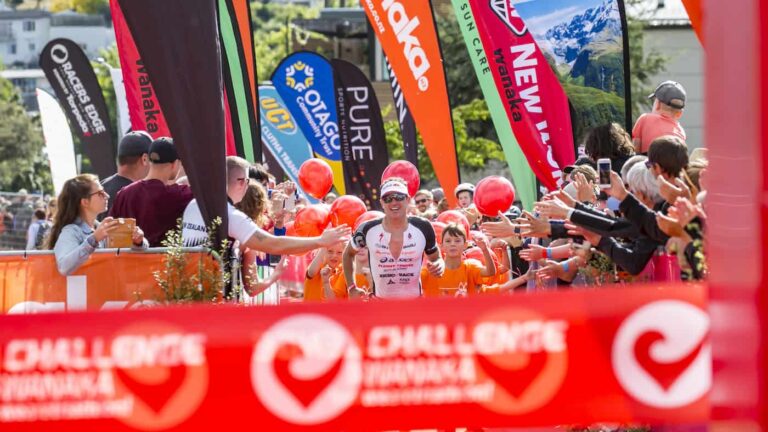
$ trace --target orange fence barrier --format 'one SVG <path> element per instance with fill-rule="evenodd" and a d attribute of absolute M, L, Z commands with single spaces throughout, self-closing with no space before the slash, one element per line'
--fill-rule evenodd
<path fill-rule="evenodd" d="M 162 294 L 153 275 L 154 271 L 163 270 L 164 249 L 152 249 L 144 252 L 120 250 L 97 250 L 86 263 L 71 276 L 63 276 L 58 272 L 52 252 L 0 252 L 0 304 L 3 313 L 25 313 L 90 310 L 125 309 L 139 303 L 154 303 Z M 204 250 L 199 248 L 185 249 L 188 261 L 186 272 L 195 272 L 201 263 L 211 263 L 214 259 Z"/>

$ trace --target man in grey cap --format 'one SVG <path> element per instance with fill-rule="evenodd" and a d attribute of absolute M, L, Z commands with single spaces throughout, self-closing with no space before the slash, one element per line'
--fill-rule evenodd
<path fill-rule="evenodd" d="M 686 138 L 685 132 L 679 121 L 682 116 L 686 101 L 686 92 L 682 85 L 674 81 L 663 81 L 648 98 L 655 99 L 652 112 L 641 115 L 633 127 L 632 134 L 635 152 L 639 154 L 646 154 L 652 142 L 657 138 L 668 135 L 674 136 L 685 142 Z"/>
<path fill-rule="evenodd" d="M 101 181 L 102 186 L 112 199 L 108 200 L 108 210 L 97 217 L 99 221 L 106 217 L 113 204 L 114 199 L 119 191 L 126 186 L 147 176 L 150 167 L 148 155 L 149 149 L 152 139 L 148 133 L 143 131 L 135 131 L 127 134 L 122 138 L 118 145 L 117 173 Z"/>

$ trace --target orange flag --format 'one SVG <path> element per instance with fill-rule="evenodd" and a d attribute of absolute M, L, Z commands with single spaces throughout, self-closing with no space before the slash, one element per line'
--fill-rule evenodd
<path fill-rule="evenodd" d="M 697 36 L 702 44 L 702 46 L 704 42 L 703 38 L 702 17 L 702 13 L 701 0 L 682 0 L 687 12 L 693 28 Z"/>

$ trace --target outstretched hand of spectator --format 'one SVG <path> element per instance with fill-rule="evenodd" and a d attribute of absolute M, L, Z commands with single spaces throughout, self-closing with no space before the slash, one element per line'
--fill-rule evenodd
<path fill-rule="evenodd" d="M 620 201 L 623 201 L 629 193 L 624 185 L 623 181 L 617 172 L 611 171 L 610 174 L 610 187 L 605 190 L 608 195 Z"/>
<path fill-rule="evenodd" d="M 512 237 L 519 234 L 520 227 L 518 225 L 516 233 L 516 225 L 514 224 L 500 212 L 499 213 L 500 220 L 497 222 L 484 222 L 481 226 L 482 232 L 489 236 L 496 238 L 501 238 Z"/>
<path fill-rule="evenodd" d="M 675 178 L 674 183 L 668 182 L 663 176 L 659 175 L 657 178 L 659 189 L 659 193 L 668 203 L 673 204 L 677 201 L 678 198 L 682 198 L 691 199 L 691 193 L 690 189 L 684 181 L 679 178 Z"/>
<path fill-rule="evenodd" d="M 323 247 L 327 247 L 331 246 L 340 242 L 347 241 L 351 234 L 351 229 L 345 224 L 337 227 L 328 229 L 323 232 L 320 237 L 320 242 Z"/>
<path fill-rule="evenodd" d="M 600 242 L 602 237 L 598 234 L 592 231 L 586 229 L 580 226 L 570 223 L 566 223 L 565 226 L 569 235 L 577 236 L 581 236 L 588 242 L 592 245 L 598 245 Z"/>
<path fill-rule="evenodd" d="M 520 258 L 526 261 L 536 261 L 542 259 L 546 257 L 546 249 L 542 246 L 534 244 L 530 244 L 527 248 L 520 251 L 519 254 Z"/>
<path fill-rule="evenodd" d="M 553 219 L 566 219 L 569 211 L 572 209 L 568 206 L 562 201 L 557 198 L 550 199 L 552 200 L 538 202 L 535 206 L 541 215 Z"/>
<path fill-rule="evenodd" d="M 574 181 L 577 191 L 577 197 L 578 201 L 583 202 L 594 202 L 597 198 L 594 191 L 594 186 L 593 182 L 587 180 L 586 176 L 582 172 L 577 172 L 573 177 Z"/>
<path fill-rule="evenodd" d="M 542 238 L 549 237 L 551 233 L 551 229 L 548 218 L 544 217 L 537 217 L 527 211 L 523 211 L 523 217 L 518 221 L 522 221 L 520 235 L 524 237 L 533 237 Z"/>

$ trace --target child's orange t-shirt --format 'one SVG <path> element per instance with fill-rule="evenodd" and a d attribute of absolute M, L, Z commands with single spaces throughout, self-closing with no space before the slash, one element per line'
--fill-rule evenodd
<path fill-rule="evenodd" d="M 455 269 L 446 269 L 442 277 L 438 278 L 430 274 L 425 267 L 422 268 L 421 275 L 421 279 L 423 294 L 426 297 L 455 296 L 462 287 L 468 295 L 476 295 L 481 284 L 481 273 L 483 266 L 479 261 L 472 259 L 468 259 L 463 261 L 459 267 Z"/>
<path fill-rule="evenodd" d="M 326 300 L 322 284 L 322 279 L 319 272 L 312 278 L 308 277 L 305 279 L 304 290 L 304 301 L 314 302 L 320 302 Z M 330 281 L 331 288 L 335 295 L 336 299 L 348 299 L 347 284 L 341 266 L 336 267 L 338 268 L 333 269 L 330 277 Z M 368 291 L 368 282 L 366 278 L 363 274 L 355 273 L 355 282 L 357 287 Z"/>

